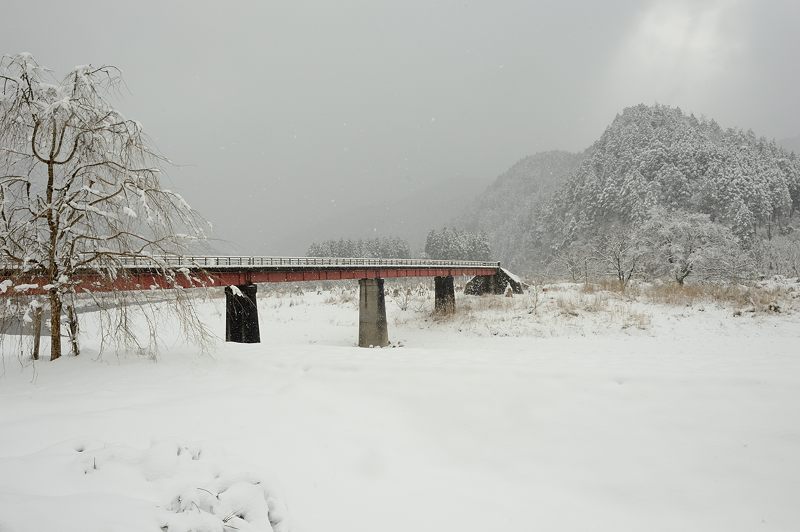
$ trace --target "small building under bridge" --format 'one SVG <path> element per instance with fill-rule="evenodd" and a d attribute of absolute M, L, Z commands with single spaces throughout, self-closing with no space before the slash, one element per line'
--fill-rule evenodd
<path fill-rule="evenodd" d="M 498 267 L 497 273 L 490 275 L 479 275 L 475 277 L 467 283 L 464 290 L 465 294 L 473 295 L 496 294 L 504 294 L 510 289 L 513 294 L 521 294 L 529 287 L 520 278 L 503 268 Z"/>

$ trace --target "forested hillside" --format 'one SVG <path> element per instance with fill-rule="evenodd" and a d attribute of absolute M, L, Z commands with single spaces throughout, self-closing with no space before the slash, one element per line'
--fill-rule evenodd
<path fill-rule="evenodd" d="M 548 226 L 557 232 L 557 236 L 567 241 L 590 229 L 613 222 L 640 223 L 647 220 L 654 207 L 708 214 L 711 220 L 729 227 L 744 243 L 762 231 L 769 237 L 783 230 L 800 204 L 800 163 L 795 155 L 789 153 L 772 141 L 757 137 L 752 131 L 722 128 L 713 120 L 699 119 L 676 108 L 640 105 L 623 110 L 589 151 L 586 158 L 564 188 L 557 194 L 548 217 Z"/>
<path fill-rule="evenodd" d="M 628 278 L 636 273 L 658 275 L 669 271 L 678 281 L 703 269 L 719 277 L 752 273 L 792 273 L 800 268 L 800 231 L 795 231 L 800 203 L 800 158 L 771 140 L 758 137 L 751 131 L 721 127 L 713 120 L 687 115 L 678 108 L 640 105 L 623 110 L 594 144 L 582 154 L 547 152 L 523 159 L 491 185 L 462 216 L 461 227 L 487 233 L 493 256 L 521 271 L 544 271 L 559 275 L 581 263 L 586 276 L 592 262 L 601 275 L 603 268 L 617 269 L 630 258 L 626 274 L 619 270 L 610 273 Z"/>
<path fill-rule="evenodd" d="M 493 257 L 513 266 L 523 266 L 531 257 L 531 235 L 541 223 L 543 209 L 547 206 L 553 195 L 579 166 L 583 155 L 560 151 L 539 153 L 522 159 L 500 176 L 465 211 L 457 224 L 468 230 L 486 234 L 489 240 Z"/>

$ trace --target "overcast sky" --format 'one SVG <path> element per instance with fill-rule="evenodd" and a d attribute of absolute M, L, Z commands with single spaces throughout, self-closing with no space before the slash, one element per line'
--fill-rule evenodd
<path fill-rule="evenodd" d="M 180 166 L 169 170 L 169 182 L 215 225 L 215 236 L 229 242 L 219 248 L 247 254 L 303 254 L 310 239 L 338 236 L 333 219 L 357 215 L 360 204 L 416 193 L 441 181 L 489 181 L 524 156 L 550 149 L 582 150 L 589 146 L 622 108 L 642 102 L 669 104 L 777 139 L 800 134 L 800 67 L 800 0 L 634 0 L 538 1 L 334 0 L 236 1 L 68 1 L 3 0 L 0 16 L 0 53 L 28 52 L 61 75 L 77 64 L 115 64 L 123 70 L 128 90 L 117 102 L 125 114 L 140 121 L 162 151 Z"/>

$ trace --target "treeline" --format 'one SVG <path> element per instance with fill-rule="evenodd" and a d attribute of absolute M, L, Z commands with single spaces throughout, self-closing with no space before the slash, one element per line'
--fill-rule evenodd
<path fill-rule="evenodd" d="M 307 256 L 314 257 L 392 258 L 412 258 L 410 247 L 406 240 L 396 237 L 381 237 L 372 239 L 348 239 L 328 240 L 313 243 L 308 247 Z M 448 227 L 431 230 L 427 237 L 425 249 L 425 254 L 428 258 L 444 260 L 490 260 L 491 253 L 487 236 L 483 233 L 476 233 Z"/>
<path fill-rule="evenodd" d="M 490 260 L 491 251 L 487 235 L 483 233 L 475 233 L 454 228 L 444 227 L 440 230 L 431 230 L 427 236 L 425 250 L 426 256 L 433 259 L 468 260 L 474 260 L 483 261 Z"/>
<path fill-rule="evenodd" d="M 408 242 L 398 237 L 381 237 L 372 239 L 360 239 L 356 240 L 350 239 L 328 240 L 317 243 L 312 243 L 309 247 L 307 255 L 311 257 L 342 257 L 365 258 L 411 258 L 411 252 Z"/>

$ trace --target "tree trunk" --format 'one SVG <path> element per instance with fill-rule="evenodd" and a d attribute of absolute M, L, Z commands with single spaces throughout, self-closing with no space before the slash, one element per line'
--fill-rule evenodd
<path fill-rule="evenodd" d="M 693 264 L 688 264 L 683 267 L 675 273 L 675 278 L 677 282 L 680 286 L 683 286 L 685 280 L 691 273 L 693 269 Z"/>
<path fill-rule="evenodd" d="M 80 352 L 78 340 L 78 330 L 79 332 L 78 316 L 74 307 L 74 303 L 70 301 L 66 309 L 71 347 L 73 356 L 78 356 Z"/>
<path fill-rule="evenodd" d="M 53 361 L 59 358 L 62 352 L 61 347 L 61 341 L 60 328 L 61 320 L 62 302 L 58 293 L 57 289 L 51 289 L 49 294 L 51 315 L 51 341 L 50 360 Z"/>
<path fill-rule="evenodd" d="M 47 199 L 48 204 L 47 217 L 49 232 L 49 269 L 48 273 L 52 283 L 56 285 L 59 281 L 59 274 L 57 260 L 58 232 L 58 225 L 53 206 L 54 184 L 54 154 L 56 133 L 54 124 L 53 129 L 53 144 L 51 150 L 50 160 L 47 162 L 48 168 Z M 51 361 L 58 359 L 61 355 L 61 345 L 60 326 L 62 303 L 58 288 L 50 288 L 49 294 L 51 314 Z"/>
<path fill-rule="evenodd" d="M 41 306 L 34 309 L 32 327 L 33 325 L 33 349 L 32 356 L 34 360 L 39 360 L 40 342 L 41 336 L 42 316 L 43 310 Z"/>

